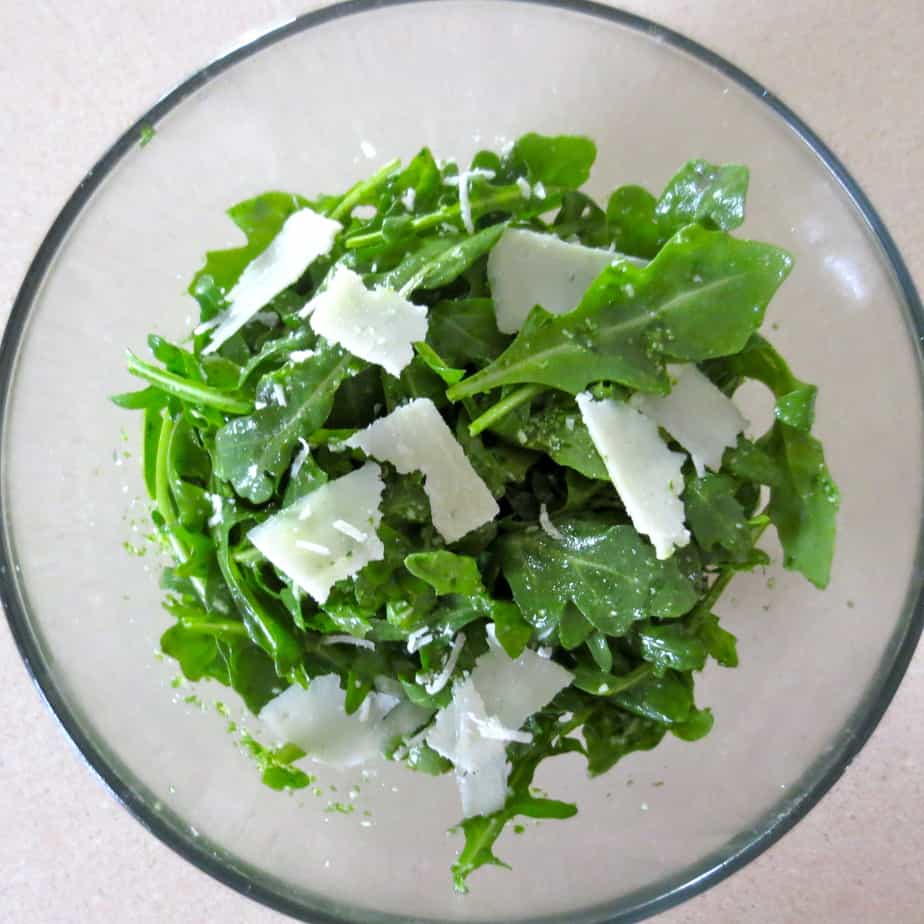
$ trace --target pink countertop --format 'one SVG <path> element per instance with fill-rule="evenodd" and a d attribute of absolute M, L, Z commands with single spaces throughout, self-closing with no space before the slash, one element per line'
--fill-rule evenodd
<path fill-rule="evenodd" d="M 6 313 L 33 252 L 62 203 L 105 147 L 165 90 L 243 37 L 302 11 L 307 4 L 280 0 L 157 0 L 156 4 L 110 0 L 5 0 L 0 6 L 0 202 L 0 235 L 5 253 L 0 268 L 0 305 Z M 924 128 L 920 89 L 924 82 L 924 11 L 919 0 L 892 0 L 878 5 L 859 0 L 650 0 L 622 5 L 690 35 L 740 65 L 791 105 L 846 163 L 889 225 L 920 287 L 924 284 L 924 225 L 919 214 L 924 175 Z M 7 717 L 0 728 L 0 921 L 91 922 L 128 918 L 135 924 L 212 921 L 260 924 L 285 920 L 208 878 L 167 849 L 131 819 L 87 769 L 41 703 L 5 628 L 0 629 L 0 712 Z M 759 859 L 712 890 L 657 918 L 667 924 L 742 922 L 919 922 L 924 920 L 924 790 L 920 769 L 924 745 L 924 656 L 919 652 L 885 718 L 862 754 L 809 816 Z"/>

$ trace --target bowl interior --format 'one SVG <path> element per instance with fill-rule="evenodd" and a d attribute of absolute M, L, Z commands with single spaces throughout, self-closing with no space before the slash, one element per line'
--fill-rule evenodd
<path fill-rule="evenodd" d="M 146 147 L 133 146 L 75 207 L 73 222 L 42 276 L 25 323 L 7 336 L 7 359 L 14 359 L 2 434 L 4 530 L 10 555 L 7 594 L 18 634 L 46 691 L 93 760 L 156 831 L 213 872 L 292 912 L 348 920 L 606 920 L 666 897 L 770 838 L 809 802 L 875 720 L 913 635 L 922 480 L 920 367 L 911 312 L 882 246 L 848 193 L 814 150 L 779 114 L 721 71 L 660 35 L 582 7 L 446 0 L 382 8 L 370 3 L 347 15 L 307 21 L 174 102 Z M 579 802 L 580 814 L 569 822 L 532 823 L 497 846 L 512 871 L 488 867 L 474 876 L 469 897 L 453 895 L 447 871 L 461 838 L 446 833 L 460 816 L 454 784 L 383 764 L 363 772 L 318 771 L 318 789 L 283 795 L 266 789 L 210 704 L 220 699 L 238 716 L 240 707 L 225 689 L 172 686 L 178 669 L 154 655 L 169 618 L 159 607 L 158 559 L 142 550 L 147 529 L 135 418 L 109 405 L 107 395 L 132 387 L 123 369 L 123 347 L 141 350 L 149 330 L 176 338 L 195 323 L 194 303 L 182 291 L 206 249 L 232 245 L 240 238 L 223 213 L 227 205 L 270 188 L 314 193 L 341 189 L 395 155 L 406 157 L 423 145 L 460 160 L 528 131 L 590 134 L 600 149 L 590 188 L 602 197 L 621 182 L 658 188 L 690 156 L 747 163 L 753 175 L 745 235 L 779 244 L 796 255 L 796 269 L 771 307 L 768 333 L 807 380 L 819 382 L 818 428 L 844 496 L 833 582 L 824 594 L 778 568 L 738 579 L 720 607 L 724 622 L 739 636 L 740 669 L 708 669 L 697 698 L 716 712 L 714 733 L 695 745 L 672 740 L 648 754 L 632 755 L 605 777 L 589 783 L 577 758 L 559 758 L 544 767 L 537 782 L 553 796 Z M 758 433 L 768 422 L 766 401 L 749 408 Z"/>

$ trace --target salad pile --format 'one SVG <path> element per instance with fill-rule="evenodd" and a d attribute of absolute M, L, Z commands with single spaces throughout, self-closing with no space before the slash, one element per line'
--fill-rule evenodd
<path fill-rule="evenodd" d="M 480 151 L 466 168 L 422 150 L 405 166 L 393 161 L 341 194 L 315 197 L 271 191 L 229 209 L 247 241 L 238 248 L 210 252 L 188 289 L 200 306 L 200 323 L 182 345 L 150 335 L 151 362 L 128 353 L 128 370 L 147 386 L 112 400 L 143 413 L 143 468 L 157 535 L 173 558 L 161 577 L 171 623 L 161 645 L 190 681 L 212 679 L 233 688 L 258 718 L 272 749 L 252 743 L 270 786 L 305 787 L 311 762 L 351 767 L 384 755 L 422 773 L 455 774 L 466 841 L 452 870 L 457 889 L 485 863 L 500 864 L 492 845 L 512 818 L 569 818 L 577 808 L 530 789 L 539 762 L 570 751 L 584 755 L 591 775 L 603 774 L 629 752 L 654 748 L 667 733 L 692 742 L 711 731 L 713 714 L 694 700 L 694 676 L 711 659 L 728 668 L 737 665 L 736 638 L 720 626 L 715 604 L 734 575 L 769 563 L 757 542 L 767 527 L 776 529 L 787 566 L 822 588 L 829 580 L 839 497 L 812 429 L 816 388 L 798 379 L 760 330 L 768 303 L 793 266 L 786 251 L 730 234 L 744 220 L 747 168 L 690 161 L 657 197 L 639 186 L 620 186 L 602 206 L 583 191 L 597 151 L 587 137 L 525 135 L 501 152 Z M 755 439 L 732 398 L 749 378 L 765 385 L 775 397 L 774 415 Z"/>

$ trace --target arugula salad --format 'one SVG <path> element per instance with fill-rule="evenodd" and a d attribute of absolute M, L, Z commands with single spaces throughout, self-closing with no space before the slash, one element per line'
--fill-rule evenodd
<path fill-rule="evenodd" d="M 578 808 L 538 793 L 531 785 L 539 763 L 564 752 L 584 755 L 590 775 L 603 774 L 630 752 L 654 748 L 667 733 L 692 742 L 708 734 L 714 715 L 694 698 L 694 677 L 710 660 L 734 668 L 737 643 L 714 612 L 733 575 L 769 564 L 757 542 L 768 526 L 776 530 L 788 567 L 822 589 L 829 581 L 839 496 L 812 428 L 816 387 L 799 380 L 760 330 L 769 302 L 793 266 L 785 250 L 731 235 L 743 221 L 749 172 L 742 166 L 689 161 L 657 196 L 636 185 L 620 186 L 601 204 L 582 191 L 597 153 L 588 137 L 524 135 L 500 152 L 480 151 L 466 168 L 423 149 L 405 166 L 394 160 L 341 194 L 315 197 L 272 191 L 233 206 L 228 213 L 247 241 L 237 248 L 210 252 L 188 288 L 200 307 L 200 323 L 182 345 L 151 334 L 149 361 L 127 353 L 128 371 L 147 385 L 112 400 L 143 413 L 143 470 L 156 536 L 173 558 L 161 579 L 171 623 L 160 643 L 190 681 L 211 679 L 234 689 L 258 719 L 265 746 L 247 738 L 269 785 L 285 790 L 310 785 L 312 765 L 351 767 L 385 756 L 418 772 L 455 776 L 465 841 L 452 872 L 458 890 L 482 864 L 503 864 L 492 848 L 505 825 L 518 817 L 569 818 Z M 769 388 L 775 400 L 773 419 L 747 424 L 733 398 L 748 379 Z"/>

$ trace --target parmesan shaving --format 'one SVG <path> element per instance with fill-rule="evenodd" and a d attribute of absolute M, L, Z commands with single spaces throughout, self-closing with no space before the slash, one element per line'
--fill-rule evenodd
<path fill-rule="evenodd" d="M 219 317 L 210 342 L 202 352 L 213 353 L 251 319 L 278 294 L 296 282 L 304 272 L 317 258 L 330 252 L 336 235 L 343 229 L 340 223 L 320 215 L 309 208 L 303 208 L 290 215 L 268 247 L 246 266 L 236 284 L 226 296 L 228 307 Z"/>
<path fill-rule="evenodd" d="M 348 448 L 357 448 L 374 458 L 392 463 L 401 475 L 420 470 L 425 476 L 424 487 L 430 501 L 433 524 L 447 542 L 453 542 L 495 517 L 499 508 L 488 487 L 475 471 L 438 410 L 430 399 L 422 398 L 409 402 L 350 437 L 342 444 Z"/>

